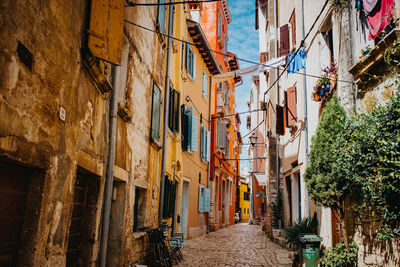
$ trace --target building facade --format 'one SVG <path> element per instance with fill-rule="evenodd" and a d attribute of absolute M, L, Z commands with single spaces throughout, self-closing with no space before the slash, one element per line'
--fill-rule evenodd
<path fill-rule="evenodd" d="M 266 136 L 269 159 L 266 164 L 268 183 L 268 205 L 278 204 L 278 194 L 282 195 L 282 217 L 284 226 L 292 225 L 295 221 L 311 216 L 316 212 L 319 222 L 319 234 L 323 239 L 323 246 L 331 247 L 340 242 L 341 236 L 337 212 L 328 208 L 315 206 L 308 196 L 303 177 L 307 163 L 312 137 L 315 133 L 323 109 L 335 90 L 341 104 L 348 115 L 365 111 L 378 104 L 383 104 L 390 80 L 387 76 L 374 82 L 367 78 L 368 75 L 381 75 L 388 72 L 383 61 L 383 53 L 398 37 L 395 25 L 388 25 L 377 37 L 368 39 L 371 32 L 367 25 L 360 24 L 360 12 L 365 12 L 357 9 L 356 1 L 349 1 L 347 6 L 336 13 L 330 1 L 326 6 L 325 1 L 295 1 L 289 2 L 256 0 L 256 28 L 259 32 L 260 52 L 260 63 L 270 64 L 271 60 L 280 57 L 287 57 L 288 71 L 281 75 L 285 66 L 271 69 L 265 73 L 260 73 L 260 91 L 265 92 L 265 100 L 268 104 L 268 130 Z M 369 247 L 368 252 L 360 234 L 356 232 L 354 236 L 359 244 L 359 266 L 382 264 L 382 259 L 378 250 Z M 316 92 L 318 80 L 323 74 L 338 82 L 329 85 L 333 90 L 327 93 Z M 392 1 L 378 1 L 375 12 L 381 12 L 381 6 L 390 5 L 392 15 L 399 14 L 399 4 Z M 292 59 L 299 64 L 294 68 L 290 63 L 294 52 L 299 49 L 301 57 Z M 370 48 L 372 55 L 365 57 L 361 52 Z M 274 213 L 266 224 L 272 225 Z M 373 101 L 371 106 L 371 99 L 380 99 L 380 101 Z M 360 95 L 359 89 L 365 92 Z"/>

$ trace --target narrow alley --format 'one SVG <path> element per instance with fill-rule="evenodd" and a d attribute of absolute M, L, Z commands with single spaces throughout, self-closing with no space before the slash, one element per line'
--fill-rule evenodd
<path fill-rule="evenodd" d="M 267 239 L 260 225 L 250 225 L 247 223 L 242 223 L 233 225 L 194 239 L 188 240 L 182 251 L 184 260 L 179 266 L 269 266 L 292 266 L 294 253 L 283 248 Z"/>

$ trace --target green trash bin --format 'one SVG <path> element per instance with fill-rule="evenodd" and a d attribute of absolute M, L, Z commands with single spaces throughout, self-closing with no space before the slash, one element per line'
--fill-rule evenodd
<path fill-rule="evenodd" d="M 304 234 L 300 237 L 301 247 L 301 257 L 302 267 L 318 267 L 320 266 L 319 259 L 320 247 L 320 243 L 322 240 L 322 238 L 315 234 Z"/>

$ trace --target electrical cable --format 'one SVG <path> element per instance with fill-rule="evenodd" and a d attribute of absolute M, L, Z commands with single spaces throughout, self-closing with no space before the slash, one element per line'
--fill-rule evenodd
<path fill-rule="evenodd" d="M 264 122 L 264 118 L 257 126 L 248 133 L 246 135 L 242 136 L 242 139 L 246 137 L 252 133 L 259 127 L 262 126 L 260 125 Z"/>
<path fill-rule="evenodd" d="M 202 113 L 199 111 L 190 97 L 191 96 L 186 96 L 185 100 L 188 102 L 191 102 L 193 107 L 194 107 L 197 112 L 197 113 L 202 117 L 200 118 L 208 123 L 209 121 L 203 117 Z"/>
<path fill-rule="evenodd" d="M 193 4 L 197 3 L 210 2 L 218 2 L 223 0 L 203 0 L 185 1 L 174 2 L 156 3 L 133 3 L 128 0 L 126 1 L 129 7 L 142 6 L 163 6 L 179 4 L 193 3 Z"/>
<path fill-rule="evenodd" d="M 186 41 L 167 34 L 163 33 L 159 31 L 155 30 L 149 28 L 135 23 L 131 21 L 125 19 L 124 21 L 129 24 L 151 32 L 159 34 L 165 37 L 168 37 L 174 40 L 196 47 L 198 46 L 197 44 Z M 263 63 L 261 63 L 246 59 L 235 56 L 237 60 L 252 64 L 270 68 L 272 69 L 283 70 L 279 67 L 277 67 Z M 295 74 L 308 77 L 317 78 L 327 78 L 319 75 L 308 74 L 300 72 L 296 72 L 292 74 Z M 217 54 L 222 55 L 228 58 L 228 55 L 225 53 L 210 49 L 213 53 Z M 336 79 L 336 81 L 340 82 L 349 83 L 353 84 L 354 82 L 353 81 L 349 81 Z M 289 64 L 284 68 L 284 72 L 286 70 Z"/>
<path fill-rule="evenodd" d="M 249 158 L 241 159 L 229 158 L 231 159 L 221 158 L 223 159 L 219 158 L 215 153 L 215 157 L 220 160 L 222 161 L 225 160 L 225 161 L 230 160 L 246 161 L 253 160 L 262 159 L 266 159 L 266 157 L 261 157 Z"/>
<path fill-rule="evenodd" d="M 305 41 L 308 37 L 315 26 L 317 22 L 321 16 L 327 5 L 329 1 L 330 0 L 326 0 L 319 14 L 312 25 L 308 32 L 304 38 L 300 43 L 299 47 L 295 52 L 290 61 L 285 67 L 282 72 L 272 84 L 264 93 L 264 102 L 265 100 L 265 96 L 280 79 L 288 68 L 302 47 L 304 47 L 304 43 Z M 346 81 L 352 84 L 354 83 L 353 81 L 349 82 L 350 81 Z M 304 73 L 302 73 L 306 76 L 309 76 Z M 330 78 L 328 79 L 333 80 L 335 79 L 330 79 Z"/>
<path fill-rule="evenodd" d="M 240 112 L 229 114 L 217 116 L 216 116 L 211 119 L 216 119 L 221 118 L 234 116 L 244 114 L 256 112 L 261 111 L 265 111 L 265 109 L 256 109 L 258 110 L 253 110 Z"/>

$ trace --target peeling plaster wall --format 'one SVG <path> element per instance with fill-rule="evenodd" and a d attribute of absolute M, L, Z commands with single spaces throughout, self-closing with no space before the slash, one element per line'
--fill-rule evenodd
<path fill-rule="evenodd" d="M 96 166 L 91 172 L 103 178 L 103 165 L 106 159 L 108 122 L 107 123 L 108 105 L 107 99 L 95 86 L 92 79 L 82 63 L 80 51 L 84 29 L 86 2 L 77 0 L 72 2 L 54 1 L 6 1 L 0 4 L 0 59 L 5 67 L 0 76 L 0 118 L 0 156 L 27 166 L 43 170 L 40 179 L 41 201 L 33 204 L 28 202 L 27 209 L 37 209 L 37 214 L 32 221 L 26 222 L 25 229 L 31 233 L 20 251 L 19 265 L 40 266 L 64 266 L 72 207 L 72 201 L 77 165 Z M 16 51 L 19 40 L 33 55 L 32 71 L 28 69 L 20 60 Z M 94 231 L 98 233 L 103 191 L 99 189 L 96 211 Z M 99 237 L 96 233 L 87 260 L 96 261 Z M 66 109 L 66 122 L 59 120 L 60 105 Z M 87 162 L 78 156 L 83 153 L 87 156 Z M 98 185 L 101 189 L 105 180 L 101 178 Z"/>

